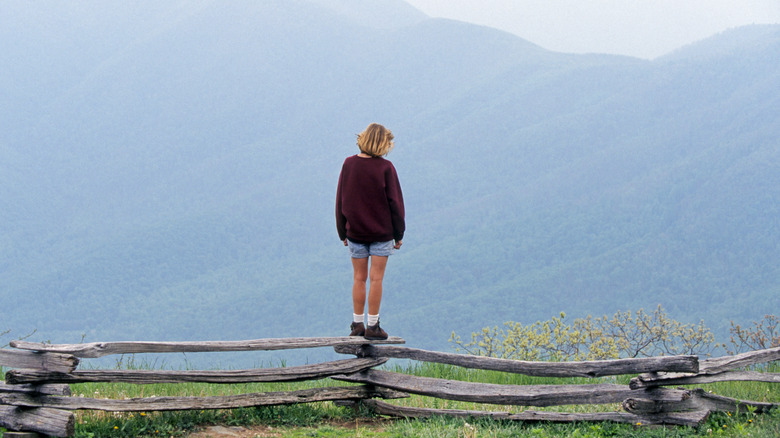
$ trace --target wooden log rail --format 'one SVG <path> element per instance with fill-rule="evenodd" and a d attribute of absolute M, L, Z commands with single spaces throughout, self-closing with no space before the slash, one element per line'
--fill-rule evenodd
<path fill-rule="evenodd" d="M 371 388 L 367 386 L 353 386 L 349 387 L 325 387 L 286 392 L 253 393 L 225 396 L 189 397 L 148 397 L 117 400 L 76 397 L 46 396 L 16 393 L 0 395 L 0 405 L 10 405 L 20 407 L 46 407 L 67 410 L 79 410 L 83 409 L 118 412 L 228 409 L 247 407 L 343 400 L 359 400 L 376 397 L 385 398 L 397 398 L 409 396 L 402 393 L 382 388 Z"/>
<path fill-rule="evenodd" d="M 260 351 L 340 346 L 372 344 L 401 344 L 405 342 L 401 337 L 390 337 L 385 340 L 377 340 L 369 341 L 363 337 L 347 337 L 295 338 L 270 338 L 254 340 L 232 341 L 172 342 L 105 342 L 78 344 L 57 344 L 35 343 L 23 341 L 11 341 L 10 346 L 14 348 L 39 352 L 58 353 L 84 358 L 96 358 L 114 354 L 157 353 L 219 352 Z"/>
<path fill-rule="evenodd" d="M 383 358 L 356 358 L 309 365 L 278 368 L 267 368 L 243 370 L 188 370 L 182 371 L 150 370 L 78 370 L 68 373 L 24 369 L 7 371 L 5 379 L 8 384 L 74 383 L 91 382 L 119 382 L 140 384 L 193 382 L 230 384 L 235 383 L 268 382 L 287 382 L 322 379 L 333 375 L 356 372 L 381 365 L 389 359 Z"/>
<path fill-rule="evenodd" d="M 642 374 L 632 379 L 630 385 L 632 389 L 637 389 L 658 386 L 686 385 L 727 381 L 752 381 L 780 383 L 780 374 L 749 371 L 734 371 L 735 368 L 749 367 L 757 364 L 771 362 L 780 360 L 780 346 L 769 349 L 749 352 L 731 356 L 709 359 L 701 361 L 699 373 L 686 373 L 674 372 L 666 373 L 658 372 Z"/>
<path fill-rule="evenodd" d="M 429 351 L 388 344 L 402 344 L 404 339 L 392 337 L 384 341 L 368 341 L 361 337 L 331 337 L 327 338 L 280 338 L 239 341 L 179 342 L 105 342 L 85 344 L 48 344 L 13 341 L 10 349 L 0 350 L 0 365 L 9 369 L 0 385 L 0 426 L 16 431 L 30 431 L 52 436 L 71 436 L 74 432 L 73 410 L 146 411 L 218 409 L 326 401 L 348 404 L 363 403 L 380 414 L 401 417 L 423 417 L 437 415 L 484 417 L 505 420 L 540 421 L 608 421 L 640 424 L 698 425 L 713 411 L 737 412 L 748 408 L 758 413 L 778 408 L 778 404 L 736 400 L 707 393 L 699 389 L 665 388 L 671 386 L 729 380 L 753 380 L 765 382 L 780 382 L 777 373 L 733 370 L 780 359 L 780 348 L 700 361 L 694 355 L 579 362 L 529 362 Z M 332 346 L 338 354 L 354 354 L 355 358 L 301 366 L 264 369 L 218 371 L 116 370 L 76 370 L 80 358 L 95 358 L 113 354 L 276 350 Z M 71 396 L 69 383 L 84 382 L 175 383 L 180 382 L 235 383 L 315 380 L 325 378 L 363 384 L 359 386 L 317 388 L 286 392 L 271 392 L 209 397 L 150 397 L 121 400 L 95 399 Z M 628 386 L 604 383 L 552 385 L 518 385 L 490 384 L 420 377 L 374 369 L 392 358 L 447 364 L 462 367 L 555 378 L 594 378 L 617 375 L 636 375 Z M 498 412 L 404 407 L 379 400 L 408 397 L 409 393 L 443 399 L 479 403 L 528 407 L 614 403 L 623 406 L 624 412 L 572 413 L 540 411 Z"/>
<path fill-rule="evenodd" d="M 496 420 L 526 421 L 567 422 L 599 422 L 608 421 L 621 423 L 649 425 L 669 425 L 692 426 L 702 423 L 707 417 L 710 411 L 678 412 L 671 412 L 656 416 L 650 415 L 638 415 L 621 412 L 580 413 L 526 410 L 514 413 L 501 411 L 495 412 L 475 410 L 439 409 L 407 407 L 402 407 L 378 400 L 367 400 L 362 402 L 375 410 L 378 414 L 408 418 L 425 418 L 437 415 L 444 415 L 467 418 L 490 418 Z"/>
<path fill-rule="evenodd" d="M 459 401 L 505 405 L 534 406 L 543 407 L 576 404 L 596 404 L 619 403 L 633 395 L 632 391 L 627 385 L 609 384 L 569 385 L 515 385 L 493 384 L 412 376 L 404 374 L 379 370 L 367 370 L 355 374 L 333 377 L 344 381 L 369 384 L 436 398 Z"/>
<path fill-rule="evenodd" d="M 525 411 L 515 414 L 444 409 L 407 408 L 375 400 L 366 402 L 380 413 L 406 417 L 444 415 L 488 417 L 504 419 L 556 421 L 610 421 L 649 425 L 660 424 L 696 426 L 701 423 L 714 411 L 740 412 L 749 407 L 757 412 L 765 412 L 778 408 L 778 404 L 736 400 L 731 398 L 714 396 L 701 390 L 669 389 L 660 386 L 669 386 L 662 380 L 654 384 L 637 384 L 634 378 L 630 385 L 494 385 L 418 377 L 378 370 L 369 369 L 350 375 L 332 377 L 338 380 L 367 383 L 410 393 L 444 399 L 485 403 L 543 407 L 558 405 L 620 403 L 627 413 L 587 413 L 569 414 L 535 411 Z M 742 367 L 780 360 L 780 349 L 771 349 L 703 361 L 693 356 L 675 356 L 583 362 L 531 362 L 426 351 L 406 347 L 362 345 L 334 347 L 337 352 L 355 355 L 359 357 L 400 358 L 546 377 L 595 377 L 599 376 L 641 374 L 642 383 L 666 375 L 700 376 L 700 369 L 709 374 L 731 373 L 728 369 L 734 366 Z M 758 381 L 776 382 L 777 373 L 754 373 L 763 375 Z"/>
<path fill-rule="evenodd" d="M 398 358 L 446 364 L 469 368 L 498 371 L 543 377 L 584 377 L 589 378 L 613 375 L 624 375 L 663 371 L 696 373 L 699 369 L 699 359 L 695 356 L 674 356 L 575 362 L 540 362 L 513 360 L 469 355 L 435 352 L 405 347 L 362 345 L 341 345 L 334 347 L 336 352 L 364 357 Z"/>
<path fill-rule="evenodd" d="M 328 337 L 324 338 L 276 338 L 240 341 L 176 342 L 107 342 L 83 344 L 53 344 L 12 341 L 9 345 L 15 349 L 0 349 L 0 366 L 11 368 L 5 375 L 6 381 L 0 384 L 0 426 L 13 431 L 26 431 L 61 437 L 72 436 L 74 432 L 74 416 L 71 411 L 83 409 L 110 411 L 159 411 L 197 409 L 226 409 L 244 407 L 325 401 L 363 400 L 375 397 L 389 399 L 409 396 L 391 389 L 364 386 L 314 388 L 300 391 L 255 393 L 229 396 L 195 397 L 150 397 L 121 400 L 111 400 L 80 397 L 71 397 L 68 383 L 85 382 L 175 383 L 179 382 L 234 383 L 295 381 L 320 379 L 337 374 L 349 374 L 377 366 L 388 360 L 384 358 L 356 358 L 302 366 L 262 369 L 218 371 L 116 370 L 76 370 L 80 358 L 96 358 L 112 354 L 254 351 L 344 346 L 370 344 L 399 344 L 405 341 L 398 337 L 372 341 L 356 337 Z"/>
<path fill-rule="evenodd" d="M 80 361 L 75 357 L 67 354 L 32 352 L 28 351 L 19 351 L 4 349 L 0 349 L 0 365 L 15 368 L 41 369 L 66 373 L 74 370 Z"/>
<path fill-rule="evenodd" d="M 0 404 L 0 426 L 4 427 L 12 431 L 30 431 L 39 433 L 45 435 L 58 437 L 71 436 L 75 433 L 75 418 L 73 414 L 69 412 L 56 409 L 46 408 L 25 408 L 16 406 Z"/>

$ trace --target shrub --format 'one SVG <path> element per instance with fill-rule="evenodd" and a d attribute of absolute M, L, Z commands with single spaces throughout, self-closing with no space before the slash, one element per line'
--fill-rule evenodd
<path fill-rule="evenodd" d="M 456 345 L 456 351 L 462 350 L 474 355 L 533 361 L 544 360 L 558 361 L 575 360 L 595 360 L 657 356 L 662 355 L 710 355 L 718 346 L 710 329 L 701 322 L 697 324 L 685 324 L 670 318 L 659 304 L 654 312 L 648 313 L 641 309 L 635 313 L 631 311 L 619 311 L 612 316 L 577 318 L 569 325 L 565 320 L 565 313 L 548 321 L 538 321 L 530 325 L 514 322 L 505 322 L 506 329 L 486 327 L 479 332 L 472 333 L 470 342 L 465 342 L 453 332 L 449 340 Z"/>
<path fill-rule="evenodd" d="M 744 328 L 732 321 L 730 331 L 731 335 L 730 340 L 731 348 L 726 347 L 727 353 L 731 355 L 746 351 L 780 347 L 780 330 L 778 317 L 774 315 L 765 315 L 761 321 L 753 322 L 753 327 Z"/>

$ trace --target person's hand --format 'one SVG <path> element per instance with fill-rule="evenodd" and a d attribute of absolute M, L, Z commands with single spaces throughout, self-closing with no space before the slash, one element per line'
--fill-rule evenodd
<path fill-rule="evenodd" d="M 344 246 L 348 246 L 347 239 L 344 239 L 343 242 Z"/>
<path fill-rule="evenodd" d="M 402 241 L 398 240 L 400 241 L 396 241 L 394 245 L 394 248 L 398 250 L 399 249 L 400 249 L 402 245 Z"/>

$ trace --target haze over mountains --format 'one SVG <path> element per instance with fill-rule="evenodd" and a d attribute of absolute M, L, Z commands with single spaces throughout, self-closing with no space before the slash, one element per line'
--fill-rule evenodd
<path fill-rule="evenodd" d="M 724 334 L 730 320 L 745 324 L 780 309 L 780 26 L 752 26 L 731 30 L 652 61 L 604 55 L 572 55 L 550 52 L 510 34 L 460 22 L 429 18 L 402 1 L 268 1 L 98 2 L 1 2 L 0 9 L 0 293 L 4 310 L 0 325 L 17 336 L 36 328 L 33 340 L 59 342 L 127 340 L 190 340 L 345 335 L 350 317 L 351 264 L 336 235 L 333 208 L 337 177 L 343 158 L 356 152 L 355 135 L 371 122 L 382 122 L 396 134 L 396 148 L 388 157 L 397 167 L 407 204 L 407 236 L 387 268 L 382 326 L 412 347 L 445 350 L 452 330 L 462 335 L 509 320 L 530 323 L 567 311 L 571 318 L 662 306 L 677 320 L 704 323 Z"/>

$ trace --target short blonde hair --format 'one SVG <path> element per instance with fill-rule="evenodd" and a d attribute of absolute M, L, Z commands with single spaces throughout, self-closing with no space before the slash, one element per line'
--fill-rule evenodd
<path fill-rule="evenodd" d="M 379 124 L 375 123 L 371 123 L 364 131 L 357 136 L 357 144 L 361 152 L 376 157 L 387 155 L 392 149 L 394 145 L 393 141 L 394 137 L 391 131 Z"/>

